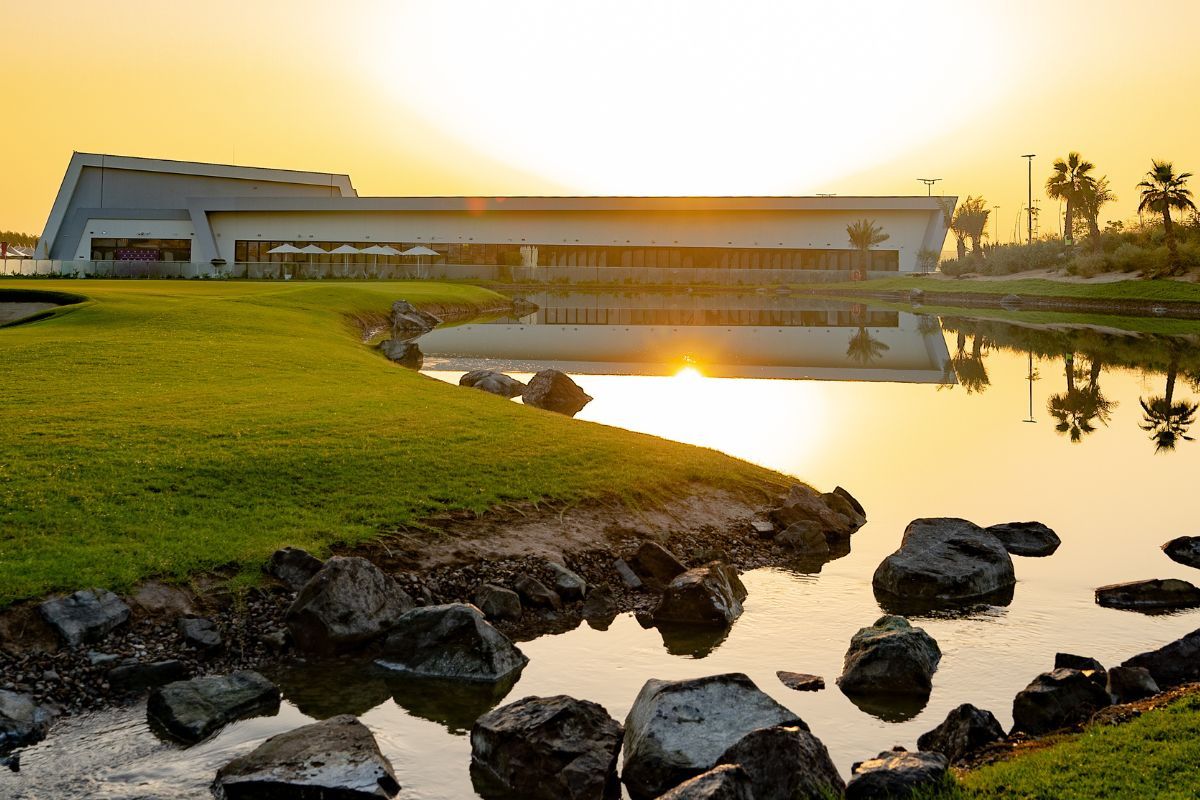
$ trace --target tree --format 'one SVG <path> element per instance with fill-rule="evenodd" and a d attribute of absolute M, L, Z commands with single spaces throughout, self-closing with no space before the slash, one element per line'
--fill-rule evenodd
<path fill-rule="evenodd" d="M 955 215 L 954 227 L 956 234 L 972 241 L 972 255 L 979 259 L 983 257 L 982 240 L 986 234 L 988 221 L 991 213 L 984 198 L 968 196 L 958 209 Z M 965 247 L 960 249 L 960 258 L 965 256 Z"/>
<path fill-rule="evenodd" d="M 942 198 L 938 198 L 937 202 L 941 208 L 945 226 L 956 237 L 957 259 L 963 259 L 967 256 L 966 234 L 958 224 L 958 215 L 950 206 L 948 202 Z"/>
<path fill-rule="evenodd" d="M 1101 208 L 1106 204 L 1117 199 L 1116 194 L 1110 190 L 1108 178 L 1105 176 L 1095 180 L 1087 182 L 1080 194 L 1080 210 L 1086 222 L 1089 235 L 1093 248 L 1098 248 L 1100 244 L 1100 229 L 1098 221 Z"/>
<path fill-rule="evenodd" d="M 865 327 L 860 326 L 855 334 L 850 338 L 846 353 L 847 357 L 865 366 L 879 358 L 891 348 L 887 344 L 872 337 Z"/>
<path fill-rule="evenodd" d="M 1191 198 L 1191 192 L 1186 186 L 1186 181 L 1193 176 L 1187 172 L 1176 174 L 1172 162 L 1152 160 L 1152 168 L 1137 186 L 1141 191 L 1141 200 L 1138 208 L 1139 212 L 1151 211 L 1162 214 L 1164 229 L 1164 236 L 1169 253 L 1168 271 L 1172 274 L 1182 271 L 1182 267 L 1175 238 L 1174 225 L 1171 215 L 1171 209 L 1196 213 L 1197 209 Z"/>
<path fill-rule="evenodd" d="M 865 274 L 870 265 L 870 248 L 889 239 L 890 235 L 883 232 L 882 228 L 876 225 L 873 220 L 862 219 L 847 226 L 846 230 L 851 246 L 859 251 L 859 268 Z"/>
<path fill-rule="evenodd" d="M 1046 183 L 1046 193 L 1050 198 L 1064 200 L 1066 204 L 1064 230 L 1068 241 L 1071 237 L 1074 210 L 1082 205 L 1085 192 L 1095 184 L 1095 179 L 1088 174 L 1094 167 L 1093 163 L 1083 160 L 1078 152 L 1072 150 L 1066 159 L 1056 159 L 1053 165 L 1053 171 Z"/>

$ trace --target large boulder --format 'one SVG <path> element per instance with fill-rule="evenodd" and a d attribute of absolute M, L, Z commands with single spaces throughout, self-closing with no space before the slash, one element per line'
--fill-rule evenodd
<path fill-rule="evenodd" d="M 732 673 L 679 681 L 648 680 L 640 691 L 625 721 L 623 780 L 634 800 L 657 797 L 670 788 L 715 766 L 724 753 L 752 730 L 779 725 L 808 728 L 800 718 L 764 693 L 744 674 Z"/>
<path fill-rule="evenodd" d="M 601 800 L 612 795 L 618 788 L 616 764 L 623 733 L 622 727 L 598 704 L 560 695 L 552 697 L 528 697 L 489 712 L 477 720 L 470 733 L 472 774 L 477 791 L 484 796 L 520 797 L 530 800 Z"/>
<path fill-rule="evenodd" d="M 529 382 L 522 395 L 524 404 L 538 408 L 573 416 L 592 400 L 569 376 L 559 370 L 547 369 L 537 372 Z"/>
<path fill-rule="evenodd" d="M 894 800 L 915 796 L 927 796 L 945 780 L 948 764 L 946 757 L 938 753 L 912 752 L 899 749 L 880 753 L 877 757 L 853 765 L 851 778 L 846 787 L 845 797 L 849 800 L 887 799 Z"/>
<path fill-rule="evenodd" d="M 807 485 L 795 484 L 790 489 L 781 506 L 771 510 L 769 516 L 776 526 L 784 529 L 798 522 L 810 521 L 819 524 L 822 530 L 830 540 L 848 537 L 865 524 L 865 515 L 860 512 L 861 505 L 847 497 L 848 493 L 842 492 L 821 493 Z"/>
<path fill-rule="evenodd" d="M 1183 536 L 1169 541 L 1162 546 L 1164 553 L 1172 560 L 1184 565 L 1200 569 L 1200 536 Z"/>
<path fill-rule="evenodd" d="M 213 786 L 215 795 L 226 800 L 372 800 L 393 797 L 401 790 L 391 764 L 381 752 L 370 730 L 352 715 L 339 715 L 271 737 L 252 751 L 231 761 L 218 771 Z"/>
<path fill-rule="evenodd" d="M 431 330 L 441 322 L 440 318 L 419 309 L 407 301 L 399 300 L 393 303 L 391 310 L 391 319 L 393 335 L 402 337 L 404 334 L 421 333 Z"/>
<path fill-rule="evenodd" d="M 1200 630 L 1196 630 L 1158 649 L 1140 654 L 1125 661 L 1121 666 L 1128 667 L 1143 667 L 1147 669 L 1157 685 L 1165 690 L 1190 682 L 1200 681 Z"/>
<path fill-rule="evenodd" d="M 1013 706 L 1013 730 L 1036 736 L 1085 722 L 1097 711 L 1111 704 L 1111 699 L 1106 690 L 1081 671 L 1072 669 L 1057 669 L 1038 676 L 1023 690 L 1015 696 Z"/>
<path fill-rule="evenodd" d="M 748 774 L 738 765 L 725 763 L 684 782 L 659 797 L 658 800 L 756 800 Z"/>
<path fill-rule="evenodd" d="M 775 542 L 802 557 L 825 560 L 831 556 L 831 550 L 821 523 L 810 520 L 801 520 L 790 525 L 775 537 Z"/>
<path fill-rule="evenodd" d="M 1167 579 L 1151 579 L 1110 585 L 1099 587 L 1095 590 L 1095 600 L 1097 604 L 1110 608 L 1153 612 L 1195 607 L 1200 606 L 1200 588 L 1184 580 L 1169 578 Z"/>
<path fill-rule="evenodd" d="M 128 621 L 131 614 L 129 606 L 113 593 L 105 589 L 89 589 L 78 591 L 65 597 L 54 598 L 41 603 L 38 608 L 42 617 L 59 635 L 66 644 L 72 646 L 99 641 L 110 632 Z"/>
<path fill-rule="evenodd" d="M 1100 686 L 1106 685 L 1106 668 L 1094 658 L 1061 652 L 1055 654 L 1054 669 L 1075 669 L 1082 672 Z"/>
<path fill-rule="evenodd" d="M 286 612 L 285 620 L 296 646 L 302 650 L 323 653 L 342 651 L 354 648 L 382 635 L 399 615 L 414 607 L 414 602 L 392 579 L 367 560 L 355 557 L 334 557 L 304 586 Z"/>
<path fill-rule="evenodd" d="M 320 560 L 301 548 L 285 547 L 274 552 L 263 567 L 264 572 L 278 580 L 293 591 L 300 591 L 325 564 Z"/>
<path fill-rule="evenodd" d="M 712 562 L 706 565 L 689 570 L 675 577 L 666 588 L 660 602 L 653 613 L 655 624 L 670 624 L 712 626 L 730 626 L 743 611 L 741 602 L 747 595 L 735 568 L 720 562 Z"/>
<path fill-rule="evenodd" d="M 520 597 L 517 593 L 509 589 L 492 584 L 485 584 L 475 591 L 473 599 L 474 605 L 480 609 L 488 620 L 498 619 L 519 620 L 522 615 L 522 609 Z"/>
<path fill-rule="evenodd" d="M 1118 666 L 1110 669 L 1107 674 L 1105 688 L 1115 703 L 1127 703 L 1158 695 L 1161 690 L 1148 670 L 1143 667 L 1134 667 Z"/>
<path fill-rule="evenodd" d="M 1011 522 L 989 526 L 985 530 L 997 537 L 1010 554 L 1028 557 L 1045 557 L 1053 554 L 1061 544 L 1061 540 L 1055 532 L 1047 526 L 1039 522 Z"/>
<path fill-rule="evenodd" d="M 932 687 L 932 677 L 940 661 L 941 653 L 936 641 L 922 629 L 912 627 L 905 618 L 891 615 L 880 618 L 870 627 L 860 629 L 853 637 L 844 659 L 843 673 L 836 681 L 845 694 L 895 694 L 928 696 Z"/>
<path fill-rule="evenodd" d="M 57 708 L 37 703 L 33 696 L 8 690 L 0 689 L 0 755 L 15 748 L 32 744 L 44 738 L 51 724 L 59 712 Z"/>
<path fill-rule="evenodd" d="M 488 623 L 479 609 L 467 604 L 456 603 L 444 605 L 414 608 L 398 618 L 383 644 L 381 665 L 393 670 L 424 677 L 486 682 L 496 682 L 523 668 L 529 661 L 507 637 Z"/>
<path fill-rule="evenodd" d="M 794 726 L 773 726 L 752 731 L 727 750 L 719 759 L 719 763 L 740 765 L 750 778 L 754 800 L 819 800 L 841 796 L 845 785 L 824 744 L 808 730 Z"/>
<path fill-rule="evenodd" d="M 656 542 L 643 541 L 629 563 L 640 579 L 654 587 L 664 587 L 679 575 L 687 571 L 687 567 L 671 552 Z"/>
<path fill-rule="evenodd" d="M 1005 739 L 1005 732 L 996 718 L 990 711 L 980 709 L 971 704 L 962 704 L 951 711 L 940 725 L 920 736 L 917 742 L 919 750 L 940 753 L 953 763 L 989 744 Z"/>
<path fill-rule="evenodd" d="M 974 602 L 998 601 L 1004 603 L 1010 602 L 1015 575 L 1011 557 L 998 538 L 967 520 L 952 518 L 923 518 L 912 521 L 904 532 L 900 548 L 883 560 L 873 575 L 873 585 L 877 596 L 889 607 L 936 607 Z"/>
<path fill-rule="evenodd" d="M 522 395 L 526 388 L 524 383 L 503 373 L 491 370 L 475 370 L 464 374 L 459 381 L 460 386 L 474 388 L 507 398 L 514 398 Z"/>
<path fill-rule="evenodd" d="M 200 741 L 230 722 L 240 719 L 271 714 L 278 710 L 280 693 L 277 687 L 259 673 L 250 671 L 239 671 L 228 675 L 212 675 L 170 683 L 154 690 L 150 695 L 147 706 L 147 715 L 174 737 L 189 743 Z"/>

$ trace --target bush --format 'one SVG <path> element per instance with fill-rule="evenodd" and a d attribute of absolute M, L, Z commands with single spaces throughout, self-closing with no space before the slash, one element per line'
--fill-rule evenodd
<path fill-rule="evenodd" d="M 1068 263 L 1067 272 L 1072 275 L 1088 278 L 1110 271 L 1111 265 L 1108 258 L 1101 252 L 1095 253 L 1086 253 L 1078 256 Z"/>

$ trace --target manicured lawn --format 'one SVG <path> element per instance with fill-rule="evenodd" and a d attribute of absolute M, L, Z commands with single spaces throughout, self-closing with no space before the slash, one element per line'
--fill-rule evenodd
<path fill-rule="evenodd" d="M 718 453 L 529 409 L 478 391 L 463 390 L 393 365 L 364 344 L 347 315 L 386 312 L 393 300 L 490 307 L 500 298 L 482 287 L 427 283 L 292 284 L 162 281 L 5 281 L 0 288 L 69 290 L 90 299 L 47 318 L 0 332 L 0 605 L 54 591 L 101 585 L 120 590 L 148 576 L 178 577 L 230 563 L 254 570 L 277 547 L 290 544 L 321 551 L 336 541 L 352 543 L 450 509 L 482 511 L 502 502 L 608 496 L 650 500 L 688 481 L 754 485 L 783 478 Z"/>
<path fill-rule="evenodd" d="M 1066 737 L 1050 746 L 962 775 L 956 788 L 937 796 L 947 798 L 1002 798 L 1006 800 L 1094 800 L 1098 798 L 1154 798 L 1161 800 L 1196 798 L 1200 793 L 1200 696 L 1191 695 L 1163 708 L 1147 712 L 1132 722 L 1115 726 L 1093 726 L 1080 735 Z"/>
<path fill-rule="evenodd" d="M 1127 280 L 1108 283 L 1081 284 L 1039 279 L 995 280 L 945 280 L 925 278 L 895 277 L 853 283 L 811 284 L 803 288 L 838 291 L 847 294 L 882 291 L 906 291 L 919 287 L 929 294 L 940 292 L 948 293 L 1013 294 L 1044 297 L 1087 298 L 1114 300 L 1187 301 L 1200 302 L 1200 285 L 1166 280 Z"/>

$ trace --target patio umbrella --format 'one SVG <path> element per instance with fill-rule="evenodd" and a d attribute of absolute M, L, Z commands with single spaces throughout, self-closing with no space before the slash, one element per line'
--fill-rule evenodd
<path fill-rule="evenodd" d="M 359 251 L 364 254 L 371 254 L 373 257 L 372 265 L 373 271 L 373 277 L 377 277 L 378 273 L 377 264 L 379 254 L 386 256 L 400 253 L 396 250 L 388 246 L 372 245 Z"/>
<path fill-rule="evenodd" d="M 402 252 L 401 255 L 406 256 L 417 256 L 417 277 L 421 277 L 421 267 L 420 256 L 436 256 L 441 255 L 437 251 L 421 245 L 417 245 Z"/>
<path fill-rule="evenodd" d="M 311 267 L 312 269 L 313 256 L 319 254 L 323 255 L 328 254 L 328 251 L 314 244 L 309 244 L 304 247 L 300 248 L 300 252 L 310 256 L 308 261 L 309 273 L 310 278 L 312 274 Z"/>
<path fill-rule="evenodd" d="M 349 255 L 354 254 L 356 255 L 361 253 L 360 249 L 348 244 L 343 244 L 330 251 L 333 254 Z M 343 258 L 343 267 L 346 267 L 346 262 Z M 346 277 L 344 274 L 342 277 Z"/>

